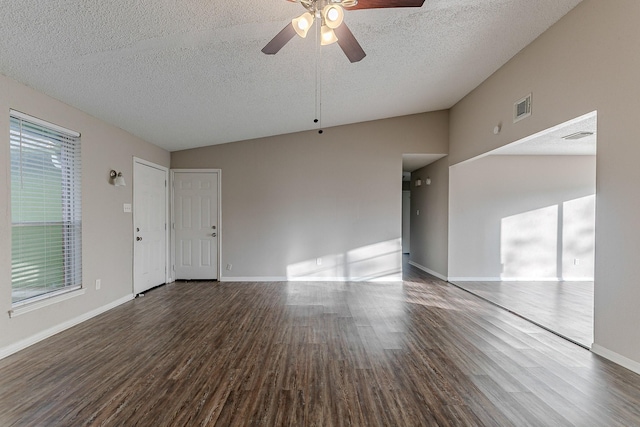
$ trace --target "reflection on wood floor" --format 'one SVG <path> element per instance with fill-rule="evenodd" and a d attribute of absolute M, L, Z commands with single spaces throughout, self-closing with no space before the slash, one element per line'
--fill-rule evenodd
<path fill-rule="evenodd" d="M 238 283 L 192 282 L 167 285 L 0 361 L 0 426 L 70 426 L 91 425 L 132 426 L 260 425 L 269 426 L 627 426 L 640 424 L 640 377 L 470 294 L 406 266 L 404 283 Z"/>
<path fill-rule="evenodd" d="M 517 282 L 505 281 L 503 282 L 456 282 L 455 285 L 511 311 L 587 348 L 591 348 L 593 337 L 594 282 L 551 281 L 539 282 Z"/>

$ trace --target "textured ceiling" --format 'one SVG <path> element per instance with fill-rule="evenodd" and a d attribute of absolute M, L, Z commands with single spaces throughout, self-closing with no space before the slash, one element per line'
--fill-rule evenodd
<path fill-rule="evenodd" d="M 492 151 L 490 155 L 596 155 L 597 145 L 597 114 L 593 112 L 528 137 Z M 591 135 L 578 139 L 565 139 L 564 137 L 578 133 L 583 132 L 591 133 Z"/>
<path fill-rule="evenodd" d="M 293 18 L 304 11 L 301 5 L 283 0 L 182 0 L 115 0 L 101 1 L 73 0 L 13 0 L 0 2 L 0 73 L 8 76 L 170 151 L 313 129 L 317 110 L 325 127 L 449 108 L 581 1 L 572 0 L 426 0 L 422 8 L 383 9 L 346 11 L 345 21 L 368 55 L 359 63 L 351 64 L 336 44 L 317 49 L 313 33 L 305 39 L 294 37 L 276 56 L 261 54 L 262 47 Z M 316 92 L 322 105 L 317 107 Z"/>

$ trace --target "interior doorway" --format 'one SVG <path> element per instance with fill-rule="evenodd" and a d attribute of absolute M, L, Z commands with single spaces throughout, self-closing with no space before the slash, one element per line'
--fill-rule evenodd
<path fill-rule="evenodd" d="M 450 168 L 450 228 L 449 238 L 450 282 L 511 311 L 588 349 L 593 342 L 593 305 L 594 289 L 597 113 L 592 112 Z"/>
<path fill-rule="evenodd" d="M 416 220 L 413 215 L 414 209 L 412 205 L 411 194 L 411 178 L 413 173 L 434 163 L 446 156 L 446 154 L 403 154 L 402 157 L 402 244 L 402 254 L 406 255 L 411 253 L 412 220 Z"/>

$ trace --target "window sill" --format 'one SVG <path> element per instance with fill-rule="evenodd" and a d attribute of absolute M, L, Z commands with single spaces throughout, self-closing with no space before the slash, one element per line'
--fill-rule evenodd
<path fill-rule="evenodd" d="M 41 308 L 47 306 L 66 300 L 82 295 L 86 292 L 84 288 L 82 288 L 72 290 L 56 295 L 37 301 L 14 307 L 10 310 L 8 312 L 10 319 L 18 316 Z"/>

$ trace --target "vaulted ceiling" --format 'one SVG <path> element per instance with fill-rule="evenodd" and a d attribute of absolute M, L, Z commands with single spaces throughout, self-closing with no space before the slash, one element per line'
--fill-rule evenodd
<path fill-rule="evenodd" d="M 267 56 L 260 50 L 293 18 L 305 11 L 301 5 L 283 0 L 180 0 L 117 0 L 97 1 L 75 0 L 14 0 L 0 2 L 0 73 L 10 77 L 171 151 L 423 112 L 448 109 L 580 2 L 575 0 L 426 0 L 422 7 L 346 11 L 345 21 L 367 54 L 362 61 L 351 64 L 336 44 L 318 48 L 314 32 L 305 39 L 294 37 L 278 54 Z"/>

